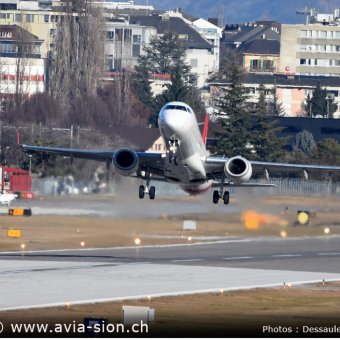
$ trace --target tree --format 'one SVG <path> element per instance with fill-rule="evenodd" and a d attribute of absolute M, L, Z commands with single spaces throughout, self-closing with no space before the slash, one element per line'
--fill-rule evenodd
<path fill-rule="evenodd" d="M 273 92 L 273 97 L 269 104 L 269 107 L 271 115 L 280 116 L 285 116 L 285 111 L 282 103 L 279 99 L 277 91 L 277 87 L 275 83 L 274 85 Z"/>
<path fill-rule="evenodd" d="M 247 96 L 242 81 L 243 72 L 238 62 L 236 55 L 232 55 L 230 59 L 222 67 L 221 75 L 227 79 L 228 86 L 220 89 L 220 96 L 216 100 L 216 107 L 220 113 L 218 119 L 222 129 L 222 131 L 216 133 L 217 141 L 216 149 L 217 153 L 229 156 L 242 155 L 246 157 L 251 157 L 251 130 L 252 124 L 249 105 L 247 102 Z"/>
<path fill-rule="evenodd" d="M 311 157 L 312 153 L 317 146 L 313 136 L 313 134 L 306 130 L 304 130 L 296 134 L 295 139 L 292 145 L 292 148 L 293 152 L 302 154 L 306 157 Z"/>
<path fill-rule="evenodd" d="M 334 102 L 334 97 L 330 96 L 325 88 L 322 88 L 319 82 L 317 82 L 316 86 L 313 91 L 312 96 L 308 95 L 306 100 L 305 111 L 307 116 L 316 118 L 314 117 L 333 118 L 333 113 L 337 110 L 337 106 Z"/>
<path fill-rule="evenodd" d="M 276 127 L 277 121 L 271 117 L 268 111 L 268 107 L 265 94 L 266 94 L 264 85 L 260 83 L 259 90 L 259 97 L 258 101 L 255 106 L 255 111 L 253 115 L 254 123 L 252 131 L 252 144 L 254 152 L 254 157 L 260 160 L 267 161 L 275 161 L 281 158 L 284 152 L 283 149 L 288 139 L 281 137 L 276 136 L 281 129 L 282 128 Z"/>
<path fill-rule="evenodd" d="M 154 113 L 152 117 L 153 124 L 156 125 L 158 113 L 163 105 L 167 102 L 172 101 L 181 101 L 185 102 L 192 107 L 197 115 L 203 112 L 203 108 L 198 93 L 195 78 L 191 72 L 191 68 L 186 61 L 186 50 L 175 34 L 169 32 L 160 37 L 155 37 L 151 38 L 149 45 L 144 48 L 144 54 L 139 56 L 139 65 L 135 68 L 136 72 L 133 83 L 137 94 L 141 101 L 152 109 Z M 170 76 L 170 82 L 164 86 L 164 92 L 155 97 L 153 96 L 150 85 L 150 76 L 153 74 L 166 74 Z"/>
<path fill-rule="evenodd" d="M 313 154 L 312 155 L 315 161 L 319 163 L 319 164 L 334 165 L 339 165 L 340 163 L 340 145 L 336 140 L 329 138 L 327 138 L 322 140 L 317 143 L 317 148 L 314 148 Z"/>
<path fill-rule="evenodd" d="M 101 7 L 94 4 L 90 1 L 86 0 L 73 1 L 69 0 L 65 2 L 65 13 L 63 13 L 61 22 L 57 26 L 54 49 L 50 55 L 49 74 L 49 90 L 53 98 L 57 100 L 71 116 L 76 112 L 85 116 L 76 119 L 85 121 L 92 112 L 77 112 L 77 107 L 80 101 L 92 96 L 96 96 L 97 89 L 102 75 L 104 56 L 104 19 L 102 13 Z"/>

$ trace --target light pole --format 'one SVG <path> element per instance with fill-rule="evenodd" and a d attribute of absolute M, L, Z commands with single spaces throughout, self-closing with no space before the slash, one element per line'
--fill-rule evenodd
<path fill-rule="evenodd" d="M 33 174 L 32 173 L 31 169 L 32 167 L 32 156 L 30 153 L 29 158 L 29 175 Z"/>
<path fill-rule="evenodd" d="M 330 114 L 329 115 L 330 111 L 329 113 L 330 108 L 329 105 L 329 101 L 332 99 L 330 95 L 328 94 L 326 98 L 327 104 L 327 117 L 325 118 L 329 118 Z"/>

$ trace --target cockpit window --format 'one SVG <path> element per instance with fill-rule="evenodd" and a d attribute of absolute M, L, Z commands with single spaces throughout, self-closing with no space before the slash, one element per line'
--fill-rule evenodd
<path fill-rule="evenodd" d="M 177 105 L 168 105 L 164 108 L 167 110 L 180 110 L 188 112 L 188 110 L 185 106 Z"/>

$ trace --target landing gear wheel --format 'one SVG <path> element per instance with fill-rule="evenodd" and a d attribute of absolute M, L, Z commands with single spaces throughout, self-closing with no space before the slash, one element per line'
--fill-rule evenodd
<path fill-rule="evenodd" d="M 149 190 L 149 197 L 152 201 L 155 197 L 155 187 L 153 186 L 151 186 Z"/>
<path fill-rule="evenodd" d="M 213 193 L 213 203 L 216 204 L 218 203 L 220 196 L 218 191 L 216 189 Z"/>
<path fill-rule="evenodd" d="M 140 185 L 139 188 L 139 198 L 142 199 L 144 198 L 145 194 L 145 187 L 142 185 Z"/>
<path fill-rule="evenodd" d="M 225 205 L 228 205 L 229 203 L 230 196 L 229 191 L 225 191 L 223 197 L 223 201 Z"/>

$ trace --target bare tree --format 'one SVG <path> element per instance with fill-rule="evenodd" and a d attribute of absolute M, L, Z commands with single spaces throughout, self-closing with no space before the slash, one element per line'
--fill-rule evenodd
<path fill-rule="evenodd" d="M 79 104 L 79 100 L 96 95 L 96 91 L 102 74 L 104 57 L 104 24 L 101 6 L 95 6 L 92 1 L 86 0 L 71 1 L 66 1 L 65 12 L 60 18 L 57 28 L 55 40 L 55 46 L 51 56 L 50 73 L 51 73 L 49 86 L 52 97 L 62 104 L 67 111 L 72 112 L 75 106 Z"/>

